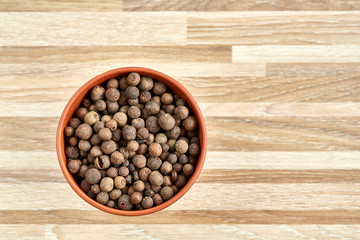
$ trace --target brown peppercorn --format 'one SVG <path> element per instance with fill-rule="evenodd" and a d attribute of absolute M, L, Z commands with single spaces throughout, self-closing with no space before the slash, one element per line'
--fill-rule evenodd
<path fill-rule="evenodd" d="M 91 187 L 91 186 L 88 182 L 87 180 L 83 179 L 80 184 L 80 188 L 85 192 L 86 192 L 90 191 Z"/>
<path fill-rule="evenodd" d="M 136 119 L 132 119 L 131 125 L 136 129 L 144 128 L 145 127 L 145 123 L 144 119 L 140 118 L 134 118 Z"/>
<path fill-rule="evenodd" d="M 175 106 L 173 105 L 167 105 L 164 109 L 166 113 L 171 114 L 173 114 L 175 109 Z"/>
<path fill-rule="evenodd" d="M 116 142 L 120 141 L 121 137 L 121 130 L 118 128 L 113 131 L 112 132 L 112 136 L 111 140 L 115 141 Z"/>
<path fill-rule="evenodd" d="M 182 171 L 183 165 L 177 162 L 178 163 L 173 164 L 173 168 L 177 173 L 178 171 L 178 173 Z"/>
<path fill-rule="evenodd" d="M 132 86 L 135 86 L 139 84 L 140 83 L 140 79 L 141 79 L 139 74 L 137 73 L 130 73 L 127 78 L 127 83 Z"/>
<path fill-rule="evenodd" d="M 163 94 L 162 94 L 161 98 L 161 102 L 166 105 L 171 104 L 173 101 L 173 95 L 169 93 L 165 93 Z"/>
<path fill-rule="evenodd" d="M 127 125 L 123 127 L 122 132 L 123 138 L 128 141 L 133 140 L 136 138 L 136 129 L 134 127 Z"/>
<path fill-rule="evenodd" d="M 129 175 L 129 169 L 127 167 L 123 166 L 121 167 L 120 167 L 118 171 L 120 176 L 127 177 L 125 176 Z"/>
<path fill-rule="evenodd" d="M 152 170 L 156 170 L 160 168 L 162 163 L 161 159 L 158 157 L 150 157 L 147 161 L 147 166 Z"/>
<path fill-rule="evenodd" d="M 150 173 L 151 175 L 151 170 L 148 168 L 145 167 L 141 169 L 139 173 L 139 176 L 142 181 L 147 182 L 149 179 Z"/>
<path fill-rule="evenodd" d="M 110 120 L 105 123 L 105 127 L 109 129 L 111 130 L 109 131 L 115 131 L 113 130 L 117 129 L 117 122 L 113 119 Z"/>
<path fill-rule="evenodd" d="M 160 124 L 159 126 L 158 118 L 155 116 L 150 116 L 146 121 L 146 127 L 150 132 L 155 133 L 159 131 L 160 129 Z"/>
<path fill-rule="evenodd" d="M 171 177 L 169 176 L 164 176 L 163 178 L 163 182 L 162 186 L 164 187 L 169 186 L 172 184 L 171 179 Z"/>
<path fill-rule="evenodd" d="M 91 99 L 95 102 L 104 98 L 105 90 L 102 86 L 96 86 L 92 88 L 91 95 Z"/>
<path fill-rule="evenodd" d="M 119 198 L 118 203 L 118 205 L 121 210 L 131 210 L 133 206 L 133 204 L 132 204 L 129 196 L 130 195 L 124 194 Z"/>
<path fill-rule="evenodd" d="M 113 140 L 110 140 L 102 142 L 101 146 L 101 150 L 106 154 L 110 154 L 114 152 L 114 150 L 115 152 L 117 147 L 116 144 Z"/>
<path fill-rule="evenodd" d="M 97 169 L 105 169 L 109 167 L 111 163 L 109 158 L 110 157 L 106 155 L 102 155 L 98 157 L 97 157 L 94 162 L 94 164 Z"/>
<path fill-rule="evenodd" d="M 79 137 L 81 139 L 86 140 L 90 138 L 93 132 L 91 126 L 88 124 L 84 123 L 82 124 L 77 128 L 75 132 L 77 137 Z"/>
<path fill-rule="evenodd" d="M 166 85 L 164 83 L 160 82 L 155 82 L 153 89 L 154 94 L 159 95 L 161 95 L 165 93 L 167 89 Z"/>
<path fill-rule="evenodd" d="M 139 204 L 142 200 L 142 194 L 139 192 L 135 192 L 131 194 L 130 199 L 132 204 Z"/>
<path fill-rule="evenodd" d="M 72 127 L 75 131 L 78 127 L 79 125 L 80 127 L 81 121 L 77 118 L 71 118 L 68 123 L 68 126 Z"/>
<path fill-rule="evenodd" d="M 139 96 L 139 102 L 144 104 L 150 101 L 152 96 L 151 97 L 151 93 L 146 91 L 145 92 L 141 92 Z"/>
<path fill-rule="evenodd" d="M 171 115 L 166 113 L 167 114 L 162 115 L 159 119 L 159 123 L 160 127 L 166 131 L 171 130 L 173 127 L 174 129 L 175 124 L 175 120 Z"/>
<path fill-rule="evenodd" d="M 93 127 L 94 132 L 97 133 L 101 130 L 100 129 L 104 128 L 105 127 L 105 123 L 103 121 L 99 121 L 95 123 Z"/>
<path fill-rule="evenodd" d="M 122 194 L 121 190 L 119 189 L 113 189 L 109 194 L 110 199 L 115 200 L 117 200 Z"/>
<path fill-rule="evenodd" d="M 112 133 L 109 128 L 103 128 L 98 132 L 98 136 L 101 140 L 106 141 L 110 140 L 112 137 Z"/>
<path fill-rule="evenodd" d="M 146 154 L 148 149 L 148 146 L 145 144 L 141 144 L 140 143 L 139 148 L 136 153 L 142 155 Z"/>
<path fill-rule="evenodd" d="M 150 144 L 149 148 L 149 152 L 150 156 L 155 157 L 156 157 L 160 156 L 162 152 L 162 148 L 160 144 L 156 142 L 154 142 Z"/>
<path fill-rule="evenodd" d="M 91 187 L 91 192 L 94 192 L 92 193 L 97 194 L 101 192 L 100 186 L 97 184 L 93 184 Z"/>
<path fill-rule="evenodd" d="M 98 133 L 97 135 L 96 133 L 92 135 L 90 139 L 90 142 L 91 144 L 97 146 L 95 145 L 99 145 L 101 141 L 99 137 L 98 138 Z"/>
<path fill-rule="evenodd" d="M 137 141 L 133 140 L 132 140 L 128 142 L 127 145 L 127 149 L 131 152 L 136 152 L 139 148 L 139 143 Z"/>
<path fill-rule="evenodd" d="M 149 114 L 153 115 L 159 113 L 160 109 L 160 104 L 154 101 L 151 101 L 147 102 L 145 106 L 145 109 Z"/>
<path fill-rule="evenodd" d="M 137 98 L 133 99 L 128 99 L 128 104 L 131 106 L 135 106 L 139 104 L 139 102 Z"/>
<path fill-rule="evenodd" d="M 96 201 L 102 204 L 106 204 L 108 202 L 109 198 L 109 196 L 107 192 L 102 191 L 102 192 L 99 193 L 96 197 Z"/>
<path fill-rule="evenodd" d="M 178 140 L 175 145 L 175 148 L 177 152 L 181 154 L 185 154 L 188 150 L 188 143 L 186 141 L 182 140 Z"/>
<path fill-rule="evenodd" d="M 194 171 L 194 169 L 193 165 L 189 164 L 185 164 L 183 167 L 183 171 L 184 175 L 188 177 L 192 175 Z"/>
<path fill-rule="evenodd" d="M 140 140 L 146 140 L 148 138 L 149 134 L 149 132 L 147 128 L 141 127 L 143 128 L 138 129 L 137 132 L 137 139 Z"/>
<path fill-rule="evenodd" d="M 146 159 L 144 155 L 135 155 L 132 160 L 132 163 L 138 168 L 144 168 L 146 165 Z"/>
<path fill-rule="evenodd" d="M 153 195 L 152 199 L 153 199 L 154 204 L 157 206 L 163 203 L 163 199 L 162 198 L 160 195 L 161 194 L 155 193 L 157 194 Z"/>
<path fill-rule="evenodd" d="M 118 102 L 114 101 L 115 102 L 107 100 L 106 102 L 107 108 L 108 109 L 106 109 L 108 113 L 113 114 L 111 113 L 116 113 L 119 109 L 120 106 L 119 106 Z"/>
<path fill-rule="evenodd" d="M 165 186 L 167 187 L 163 187 L 160 191 L 160 194 L 161 196 L 165 201 L 168 200 L 173 197 L 174 193 L 173 194 L 173 189 L 169 186 Z"/>
<path fill-rule="evenodd" d="M 81 165 L 80 164 L 78 160 L 70 160 L 67 164 L 68 169 L 71 174 L 76 174 L 79 170 Z"/>
<path fill-rule="evenodd" d="M 119 165 L 123 163 L 124 162 L 124 158 L 123 154 L 118 151 L 114 151 L 111 155 L 110 160 L 111 160 L 111 164 L 112 163 L 115 165 Z"/>
<path fill-rule="evenodd" d="M 174 126 L 172 129 L 166 132 L 167 137 L 171 139 L 177 139 L 180 135 L 181 130 L 178 126 Z M 170 144 L 169 145 L 170 147 Z"/>
<path fill-rule="evenodd" d="M 159 143 L 160 144 L 166 144 L 167 142 L 167 138 L 165 134 L 163 133 L 158 133 L 155 137 L 155 142 Z"/>
<path fill-rule="evenodd" d="M 64 135 L 68 137 L 74 136 L 73 135 L 75 132 L 74 128 L 70 126 L 66 126 L 68 127 L 65 127 L 64 131 Z"/>
<path fill-rule="evenodd" d="M 113 118 L 117 123 L 118 126 L 121 127 L 125 126 L 127 121 L 127 116 L 126 114 L 122 112 L 120 112 L 116 113 L 113 117 Z"/>
<path fill-rule="evenodd" d="M 127 98 L 130 99 L 134 99 L 138 98 L 140 93 L 138 88 L 134 86 L 130 86 L 126 88 L 125 93 Z"/>
<path fill-rule="evenodd" d="M 130 119 L 134 119 L 140 117 L 141 113 L 141 110 L 136 106 L 131 106 L 128 111 L 128 117 L 129 115 Z"/>
<path fill-rule="evenodd" d="M 90 184 L 94 184 L 99 182 L 101 178 L 101 175 L 98 169 L 94 168 L 89 169 L 86 173 L 85 176 L 86 181 Z"/>
<path fill-rule="evenodd" d="M 114 183 L 113 179 L 109 177 L 107 177 L 103 178 L 100 182 L 100 189 L 105 192 L 109 192 L 113 189 L 114 185 Z"/>
<path fill-rule="evenodd" d="M 177 181 L 173 184 L 179 188 L 181 188 L 186 184 L 187 180 L 185 176 L 183 175 L 178 175 L 177 180 Z"/>
<path fill-rule="evenodd" d="M 142 76 L 140 81 L 139 86 L 138 86 L 141 91 L 148 91 L 152 89 L 154 85 L 154 81 L 149 77 L 145 76 Z"/>
<path fill-rule="evenodd" d="M 189 146 L 189 147 L 188 151 L 189 155 L 194 156 L 199 156 L 200 154 L 200 146 L 196 143 L 191 143 Z"/>
<path fill-rule="evenodd" d="M 175 117 L 182 120 L 187 118 L 189 114 L 189 111 L 187 107 L 183 106 L 180 106 L 176 107 L 174 111 Z"/>
<path fill-rule="evenodd" d="M 167 158 L 169 154 L 169 152 L 162 152 L 162 153 L 159 157 L 162 161 L 166 161 Z"/>
<path fill-rule="evenodd" d="M 67 146 L 65 149 L 65 155 L 69 158 L 73 159 L 77 159 L 79 156 L 80 152 L 78 148 L 73 146 Z"/>
<path fill-rule="evenodd" d="M 153 202 L 154 203 L 152 198 L 148 197 L 144 197 L 142 200 L 141 205 L 146 209 L 150 208 L 153 206 Z"/>
<path fill-rule="evenodd" d="M 126 181 L 124 177 L 122 176 L 117 176 L 116 178 L 115 176 L 114 183 L 115 187 L 118 189 L 124 189 L 126 185 Z M 119 172 L 120 174 L 120 171 Z"/>
<path fill-rule="evenodd" d="M 198 128 L 198 124 L 196 118 L 193 116 L 192 115 L 188 116 L 183 122 L 183 125 L 187 131 L 193 131 L 197 129 Z"/>
<path fill-rule="evenodd" d="M 83 178 L 85 178 L 85 175 L 88 170 L 89 169 L 87 165 L 82 165 L 81 166 L 79 170 L 79 176 Z M 82 163 L 84 164 L 84 162 Z"/>
<path fill-rule="evenodd" d="M 119 87 L 123 90 L 124 90 L 129 86 L 127 82 L 127 78 L 128 77 L 124 76 L 120 78 L 119 83 Z"/>
<path fill-rule="evenodd" d="M 114 178 L 118 176 L 118 169 L 114 167 L 109 167 L 111 168 L 108 168 L 107 172 L 107 176 L 111 178 Z"/>
<path fill-rule="evenodd" d="M 160 172 L 157 171 L 153 171 L 150 175 L 149 179 L 152 185 L 154 185 L 161 186 L 163 182 L 163 177 L 160 173 Z"/>
<path fill-rule="evenodd" d="M 78 144 L 79 149 L 86 152 L 90 150 L 92 146 L 91 147 L 91 143 L 87 140 L 80 140 Z"/>
<path fill-rule="evenodd" d="M 171 164 L 175 164 L 177 161 L 177 156 L 175 154 L 171 153 L 171 155 L 170 153 L 167 159 L 167 161 L 171 163 Z"/>
<path fill-rule="evenodd" d="M 138 180 L 134 182 L 133 185 L 135 191 L 142 192 L 145 188 L 144 182 L 140 180 Z"/>
<path fill-rule="evenodd" d="M 98 111 L 103 111 L 105 110 L 107 106 L 105 101 L 103 100 L 100 100 L 96 101 L 95 105 L 95 109 Z"/>
<path fill-rule="evenodd" d="M 108 88 L 105 93 L 105 97 L 110 101 L 114 102 L 119 100 L 120 96 L 120 92 L 115 88 Z"/>
<path fill-rule="evenodd" d="M 84 117 L 84 122 L 90 125 L 91 126 L 92 126 L 97 122 L 101 119 L 100 118 L 97 112 L 93 111 L 91 111 L 87 113 Z"/>
<path fill-rule="evenodd" d="M 109 200 L 106 204 L 107 207 L 114 208 L 115 206 L 115 202 L 113 200 Z"/>
<path fill-rule="evenodd" d="M 173 169 L 172 164 L 167 161 L 166 161 L 162 163 L 160 170 L 163 175 L 166 175 L 170 173 Z"/>
<path fill-rule="evenodd" d="M 83 121 L 85 116 L 88 112 L 88 109 L 83 107 L 82 107 L 78 109 L 77 109 L 76 113 L 76 117 L 80 119 L 82 121 Z"/>

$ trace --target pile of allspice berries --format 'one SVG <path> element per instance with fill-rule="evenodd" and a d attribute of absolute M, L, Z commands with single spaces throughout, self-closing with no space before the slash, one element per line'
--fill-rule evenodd
<path fill-rule="evenodd" d="M 100 86 L 95 86 L 82 101 L 82 105 L 77 109 L 64 131 L 66 146 L 67 167 L 85 193 L 98 202 L 111 208 L 126 210 L 137 210 L 146 209 L 159 205 L 173 197 L 187 182 L 194 171 L 200 151 L 200 147 L 198 135 L 198 123 L 196 118 L 185 100 L 174 93 L 163 83 L 146 76 L 141 76 L 137 73 L 130 73 L 129 75 L 110 79 Z"/>

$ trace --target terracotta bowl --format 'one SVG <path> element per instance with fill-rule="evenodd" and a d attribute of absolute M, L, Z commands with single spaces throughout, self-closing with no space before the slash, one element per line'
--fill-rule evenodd
<path fill-rule="evenodd" d="M 60 118 L 57 130 L 56 143 L 57 155 L 61 169 L 67 181 L 76 193 L 86 202 L 99 209 L 113 214 L 131 216 L 138 216 L 156 212 L 165 208 L 176 202 L 178 200 L 187 192 L 194 183 L 198 177 L 204 164 L 207 146 L 207 140 L 205 122 L 199 107 L 194 99 L 188 91 L 178 82 L 172 78 L 160 72 L 150 69 L 138 67 L 126 67 L 112 70 L 101 74 L 95 77 L 86 83 L 76 91 L 67 104 Z M 65 146 L 64 129 L 76 110 L 80 105 L 85 96 L 94 86 L 99 85 L 112 78 L 114 78 L 129 74 L 132 72 L 137 72 L 141 75 L 150 77 L 165 84 L 176 94 L 185 99 L 188 103 L 192 111 L 195 115 L 198 121 L 199 127 L 199 136 L 201 151 L 198 161 L 193 174 L 189 179 L 185 186 L 173 197 L 160 205 L 148 209 L 129 211 L 121 210 L 108 207 L 97 202 L 91 198 L 83 191 L 70 173 L 67 168 L 67 160 L 65 154 Z"/>

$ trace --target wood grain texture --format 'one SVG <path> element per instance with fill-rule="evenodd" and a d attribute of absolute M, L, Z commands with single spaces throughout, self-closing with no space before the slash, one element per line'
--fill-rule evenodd
<path fill-rule="evenodd" d="M 159 0 L 155 1 L 143 0 L 123 0 L 123 7 L 124 11 L 271 11 L 294 10 L 315 10 L 317 11 L 322 10 L 326 11 L 330 10 L 334 11 L 347 10 L 359 10 L 360 6 L 359 2 L 355 0 L 341 0 L 337 1 L 327 0 L 318 1 L 308 0 L 251 0 L 247 1 L 241 0 L 201 0 L 197 1 L 185 0 Z"/>
<path fill-rule="evenodd" d="M 153 0 L 76 0 L 68 1 L 46 0 L 5 0 L 0 3 L 0 239 L 87 239 L 289 239 L 360 239 L 360 121 L 360 2 L 355 0 L 293 0 L 195 0 Z M 161 212 L 141 217 L 131 218 L 111 215 L 97 210 L 78 197 L 65 180 L 58 164 L 55 149 L 55 132 L 60 115 L 67 101 L 78 88 L 94 76 L 111 69 L 125 66 L 139 66 L 152 68 L 174 77 L 191 92 L 205 116 L 208 136 L 208 151 L 204 167 L 196 183 L 179 201 Z"/>
<path fill-rule="evenodd" d="M 0 11 L 21 11 L 19 12 L 28 11 L 63 11 L 122 11 L 122 0 L 104 0 L 100 1 L 94 0 L 73 0 L 69 1 L 53 0 L 2 0 L 0 7 Z"/>
<path fill-rule="evenodd" d="M 360 17 L 359 12 L 330 12 L 326 14 L 322 12 L 298 12 L 294 11 L 276 12 L 268 12 L 235 12 L 227 13 L 223 12 L 207 13 L 188 13 L 188 25 L 187 32 L 188 38 L 188 43 L 195 44 L 204 44 L 208 43 L 219 44 L 258 45 L 325 45 L 340 44 L 344 45 L 359 44 L 360 25 L 359 23 Z M 292 50 L 296 51 L 296 47 Z"/>

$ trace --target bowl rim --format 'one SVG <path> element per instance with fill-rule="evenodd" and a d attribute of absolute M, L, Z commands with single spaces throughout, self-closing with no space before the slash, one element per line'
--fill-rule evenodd
<path fill-rule="evenodd" d="M 193 97 L 186 88 L 181 85 L 178 81 L 167 75 L 158 71 L 152 69 L 141 67 L 123 67 L 110 70 L 94 77 L 81 86 L 72 96 L 66 105 L 59 120 L 56 137 L 56 148 L 59 164 L 65 178 L 73 190 L 84 200 L 89 204 L 101 210 L 115 215 L 132 216 L 138 216 L 153 213 L 161 210 L 171 205 L 181 198 L 192 186 L 200 174 L 205 161 L 205 159 L 207 148 L 207 135 L 206 131 L 205 120 L 197 103 Z M 97 202 L 91 198 L 83 191 L 69 172 L 67 168 L 65 152 L 65 144 L 64 129 L 67 125 L 68 120 L 73 116 L 74 110 L 78 108 L 82 100 L 92 87 L 103 83 L 111 78 L 125 75 L 132 72 L 137 72 L 141 75 L 149 76 L 155 80 L 162 82 L 170 88 L 174 93 L 179 95 L 186 100 L 197 119 L 199 127 L 199 136 L 201 151 L 193 174 L 183 188 L 170 199 L 157 206 L 148 209 L 127 211 L 108 207 Z M 78 105 L 74 103 L 78 101 Z"/>

